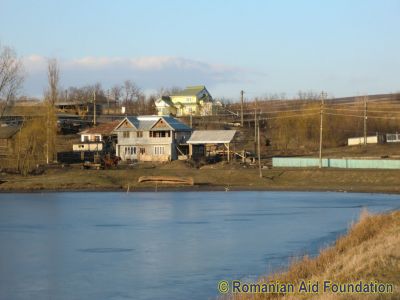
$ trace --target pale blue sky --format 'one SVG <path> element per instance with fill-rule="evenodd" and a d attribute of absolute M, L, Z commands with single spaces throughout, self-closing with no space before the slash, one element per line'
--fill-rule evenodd
<path fill-rule="evenodd" d="M 0 0 L 0 43 L 13 47 L 24 58 L 27 74 L 24 93 L 34 95 L 41 94 L 46 84 L 44 67 L 46 57 L 57 57 L 61 66 L 61 82 L 64 87 L 100 82 L 106 88 L 125 79 L 135 80 L 146 92 L 161 87 L 206 84 L 213 96 L 238 98 L 240 89 L 244 89 L 250 97 L 273 93 L 285 93 L 289 96 L 295 95 L 299 90 L 327 91 L 330 95 L 339 96 L 393 92 L 400 91 L 400 1 L 381 0 L 371 1 L 366 0 L 272 1 L 224 1 L 220 0 L 200 1 L 109 1 L 42 1 Z"/>

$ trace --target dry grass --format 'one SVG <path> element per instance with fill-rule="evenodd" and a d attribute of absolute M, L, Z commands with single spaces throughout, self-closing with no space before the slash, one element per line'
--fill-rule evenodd
<path fill-rule="evenodd" d="M 304 295 L 296 294 L 287 295 L 265 294 L 254 294 L 250 295 L 238 294 L 226 297 L 226 299 L 244 300 L 249 299 L 283 299 L 287 300 L 298 299 L 321 299 L 325 300 L 336 299 L 400 299 L 400 210 L 386 214 L 372 215 L 366 212 L 362 213 L 359 222 L 351 226 L 347 235 L 340 238 L 336 241 L 335 245 L 321 251 L 319 255 L 313 259 L 305 257 L 300 260 L 292 262 L 288 270 L 282 273 L 277 273 L 261 279 L 261 282 L 268 281 L 290 282 L 297 283 L 301 280 L 319 281 L 330 280 L 344 283 L 362 280 L 368 282 L 376 280 L 380 282 L 391 283 L 395 285 L 394 293 L 383 295 L 376 294 L 364 295 L 353 295 L 345 294 L 341 295 L 327 294 Z"/>

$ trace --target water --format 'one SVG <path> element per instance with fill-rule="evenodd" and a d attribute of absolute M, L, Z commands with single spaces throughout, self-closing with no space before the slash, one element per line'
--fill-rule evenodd
<path fill-rule="evenodd" d="M 400 208 L 400 197 L 393 195 L 366 194 L 285 192 L 172 192 L 168 193 L 56 193 L 34 194 L 0 194 L 0 299 L 158 299 L 214 299 L 217 294 L 216 285 L 220 279 L 252 279 L 286 264 L 291 256 L 307 253 L 316 254 L 319 248 L 333 241 L 340 234 L 345 232 L 351 222 L 356 220 L 363 206 L 374 212 Z"/>

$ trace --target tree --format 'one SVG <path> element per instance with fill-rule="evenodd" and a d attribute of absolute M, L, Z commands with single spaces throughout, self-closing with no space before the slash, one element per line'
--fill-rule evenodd
<path fill-rule="evenodd" d="M 51 160 L 55 160 L 56 156 L 56 148 L 57 120 L 55 113 L 55 108 L 54 106 L 57 101 L 58 97 L 59 83 L 59 68 L 58 63 L 56 59 L 48 59 L 48 89 L 45 93 L 45 97 L 46 115 L 45 119 L 46 133 L 45 154 L 47 165 Z"/>
<path fill-rule="evenodd" d="M 122 95 L 122 86 L 116 84 L 111 88 L 110 93 L 111 98 L 114 100 L 115 105 L 119 104 L 120 99 Z"/>
<path fill-rule="evenodd" d="M 49 89 L 47 93 L 47 100 L 50 104 L 54 106 L 58 98 L 58 94 L 59 76 L 59 68 L 57 60 L 53 58 L 48 60 L 48 71 L 47 76 L 48 74 L 48 79 Z"/>
<path fill-rule="evenodd" d="M 0 119 L 2 118 L 5 112 L 8 105 L 15 99 L 18 92 L 22 85 L 23 81 L 23 77 L 22 62 L 17 56 L 15 52 L 12 48 L 8 47 L 2 47 L 0 44 Z"/>
<path fill-rule="evenodd" d="M 135 83 L 130 80 L 126 80 L 124 83 L 123 88 L 124 100 L 124 104 L 126 108 L 126 112 L 129 114 L 136 113 L 137 115 L 138 111 L 138 104 L 140 97 L 142 94 L 140 89 Z"/>

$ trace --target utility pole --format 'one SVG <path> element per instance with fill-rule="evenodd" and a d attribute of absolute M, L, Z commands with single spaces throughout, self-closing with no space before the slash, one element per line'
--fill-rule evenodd
<path fill-rule="evenodd" d="M 110 101 L 109 103 L 110 99 L 110 90 L 107 90 L 107 107 L 108 105 L 107 109 L 107 113 L 109 116 L 110 112 Z"/>
<path fill-rule="evenodd" d="M 260 131 L 259 120 L 257 123 L 257 132 L 258 148 L 257 146 L 258 150 L 258 157 L 259 173 L 259 177 L 262 178 L 261 160 L 260 147 Z"/>
<path fill-rule="evenodd" d="M 244 92 L 245 91 L 241 90 L 241 127 L 243 127 L 243 113 L 244 97 Z"/>
<path fill-rule="evenodd" d="M 94 91 L 93 96 L 94 96 L 93 101 L 93 125 L 96 126 L 96 91 Z"/>
<path fill-rule="evenodd" d="M 367 143 L 367 117 L 368 119 L 367 112 L 367 101 L 368 99 L 366 95 L 364 98 L 364 144 L 366 147 Z"/>
<path fill-rule="evenodd" d="M 255 108 L 254 115 L 254 148 L 256 149 L 254 149 L 256 152 L 257 142 L 257 111 Z"/>
<path fill-rule="evenodd" d="M 324 96 L 325 96 L 324 92 L 321 92 L 321 98 L 320 115 L 320 134 L 319 151 L 319 168 L 322 168 L 322 147 L 323 129 L 323 116 L 324 100 Z"/>
<path fill-rule="evenodd" d="M 49 116 L 50 104 L 48 101 L 47 106 L 47 112 L 46 129 L 46 160 L 47 166 L 49 163 L 49 139 L 50 141 L 49 134 Z"/>

